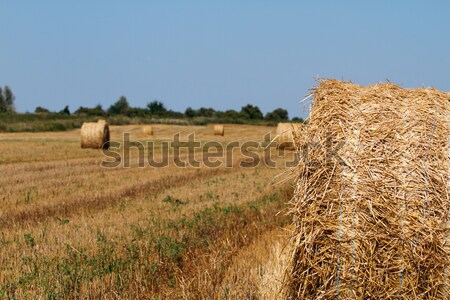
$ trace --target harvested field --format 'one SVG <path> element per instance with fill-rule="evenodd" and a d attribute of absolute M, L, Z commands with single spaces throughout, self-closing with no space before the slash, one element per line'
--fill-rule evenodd
<path fill-rule="evenodd" d="M 61 133 L 0 133 L 0 194 L 2 207 L 0 217 L 0 298 L 36 299 L 221 299 L 221 294 L 230 281 L 230 275 L 253 245 L 264 243 L 279 244 L 281 228 L 289 224 L 290 220 L 284 212 L 286 203 L 293 194 L 289 184 L 275 187 L 270 185 L 274 177 L 284 170 L 260 166 L 253 168 L 241 168 L 238 163 L 249 158 L 235 151 L 232 168 L 186 167 L 138 168 L 137 149 L 131 149 L 131 164 L 129 168 L 101 168 L 101 161 L 105 158 L 102 150 L 79 148 L 80 130 Z M 161 157 L 161 144 L 179 133 L 182 141 L 193 132 L 201 142 L 215 140 L 222 144 L 232 141 L 262 141 L 265 132 L 275 133 L 274 127 L 227 125 L 227 134 L 223 136 L 212 136 L 211 129 L 205 126 L 185 126 L 151 125 L 158 134 L 152 138 L 155 156 Z M 111 143 L 119 141 L 123 133 L 129 132 L 132 140 L 146 142 L 147 135 L 137 126 L 110 126 Z M 254 264 L 248 263 L 249 281 L 262 258 Z M 249 285 L 243 281 L 242 287 L 234 283 L 237 295 Z M 273 255 L 269 253 L 261 253 L 263 258 Z M 181 158 L 187 159 L 183 152 Z"/>

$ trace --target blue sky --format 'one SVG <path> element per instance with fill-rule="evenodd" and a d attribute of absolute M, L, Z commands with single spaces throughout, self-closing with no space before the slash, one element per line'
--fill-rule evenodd
<path fill-rule="evenodd" d="M 39 105 L 58 111 L 68 104 L 72 111 L 81 106 L 93 106 L 100 103 L 106 108 L 122 95 L 127 97 L 131 105 L 144 107 L 146 103 L 156 99 L 164 102 L 168 108 L 183 111 L 189 106 L 196 108 L 203 106 L 222 110 L 237 109 L 248 103 L 257 105 L 265 112 L 281 107 L 287 108 L 291 117 L 307 115 L 307 106 L 298 103 L 315 83 L 315 77 L 336 78 L 366 84 L 389 80 L 405 87 L 431 86 L 450 92 L 450 1 L 388 1 L 384 0 L 370 1 L 233 1 L 128 1 L 96 0 L 50 1 L 0 0 L 0 86 L 10 85 L 16 96 L 17 111 L 32 111 Z"/>

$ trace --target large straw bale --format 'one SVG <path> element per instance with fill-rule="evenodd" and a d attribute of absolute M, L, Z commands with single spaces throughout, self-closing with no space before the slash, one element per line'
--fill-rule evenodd
<path fill-rule="evenodd" d="M 81 148 L 104 149 L 108 149 L 109 147 L 110 136 L 109 127 L 105 120 L 98 120 L 98 122 L 86 122 L 82 124 L 81 131 Z"/>
<path fill-rule="evenodd" d="M 224 125 L 218 124 L 216 125 L 214 125 L 214 135 L 217 135 L 224 136 Z"/>
<path fill-rule="evenodd" d="M 365 87 L 334 80 L 321 80 L 313 90 L 314 100 L 307 128 L 304 132 L 304 144 L 300 146 L 301 160 L 298 166 L 298 180 L 291 208 L 295 224 L 292 263 L 286 277 L 285 291 L 289 299 L 450 299 L 449 199 L 448 192 L 449 170 L 448 152 L 449 146 L 449 127 L 448 120 L 450 96 L 434 89 L 403 89 L 391 83 L 383 83 Z"/>
<path fill-rule="evenodd" d="M 281 149 L 294 149 L 294 139 L 295 133 L 299 133 L 302 128 L 303 124 L 299 123 L 279 123 L 277 127 L 277 147 Z"/>

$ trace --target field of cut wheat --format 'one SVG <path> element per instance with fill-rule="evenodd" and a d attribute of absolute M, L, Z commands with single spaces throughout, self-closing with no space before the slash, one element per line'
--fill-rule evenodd
<path fill-rule="evenodd" d="M 272 127 L 227 125 L 224 135 L 215 135 L 213 126 L 188 126 L 154 125 L 151 137 L 138 125 L 126 126 L 110 126 L 111 140 L 111 153 L 122 156 L 115 158 L 117 165 L 106 167 L 101 162 L 112 158 L 106 152 L 96 149 L 81 149 L 80 144 L 80 130 L 46 133 L 0 133 L 0 298 L 29 299 L 275 299 L 278 292 L 284 267 L 282 258 L 286 255 L 286 232 L 290 222 L 285 205 L 292 195 L 292 184 L 273 185 L 284 170 L 283 164 L 271 167 L 261 163 L 246 167 L 244 163 L 256 155 L 264 159 L 264 148 L 249 148 L 243 152 L 237 147 L 226 147 L 231 143 L 260 142 L 269 131 L 274 138 L 276 129 Z M 195 141 L 202 143 L 213 143 L 210 152 L 222 145 L 225 154 L 215 162 L 228 160 L 229 164 L 178 167 L 169 157 L 167 166 L 156 168 L 145 163 L 149 155 L 156 161 L 163 159 L 164 141 L 172 141 L 177 133 L 180 141 L 187 141 L 189 135 L 195 134 Z M 201 162 L 205 147 L 193 154 L 181 149 L 178 159 L 185 161 L 196 158 Z M 126 132 L 132 141 L 127 157 L 123 157 L 123 137 Z M 272 160 L 278 163 L 289 158 L 290 153 L 278 155 L 275 150 Z M 124 167 L 125 160 L 129 161 L 129 167 Z"/>

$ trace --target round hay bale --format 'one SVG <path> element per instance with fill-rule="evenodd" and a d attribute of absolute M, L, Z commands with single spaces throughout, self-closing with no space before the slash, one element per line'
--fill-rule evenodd
<path fill-rule="evenodd" d="M 153 127 L 151 126 L 143 126 L 142 130 L 144 135 L 151 136 L 153 136 Z"/>
<path fill-rule="evenodd" d="M 214 125 L 214 135 L 217 135 L 224 136 L 224 125 L 218 124 L 219 125 Z"/>
<path fill-rule="evenodd" d="M 277 148 L 282 149 L 294 149 L 294 134 L 292 133 L 299 131 L 301 128 L 302 124 L 298 123 L 279 123 L 277 127 Z"/>
<path fill-rule="evenodd" d="M 450 165 L 448 154 L 450 130 L 450 96 L 434 89 L 403 89 L 391 83 L 381 83 L 366 87 L 335 80 L 321 80 L 319 86 L 314 89 L 314 100 L 308 124 L 302 133 L 304 145 L 300 145 L 306 155 L 300 155 L 296 169 L 297 181 L 291 209 L 295 227 L 292 238 L 294 249 L 291 253 L 291 264 L 285 282 L 286 299 L 446 299 L 450 285 L 448 273 L 450 262 L 450 202 L 448 198 L 449 171 Z"/>
<path fill-rule="evenodd" d="M 97 122 L 86 122 L 82 124 L 81 131 L 81 148 L 102 149 L 108 149 L 109 147 L 110 136 L 109 127 L 105 120 L 100 120 Z"/>

